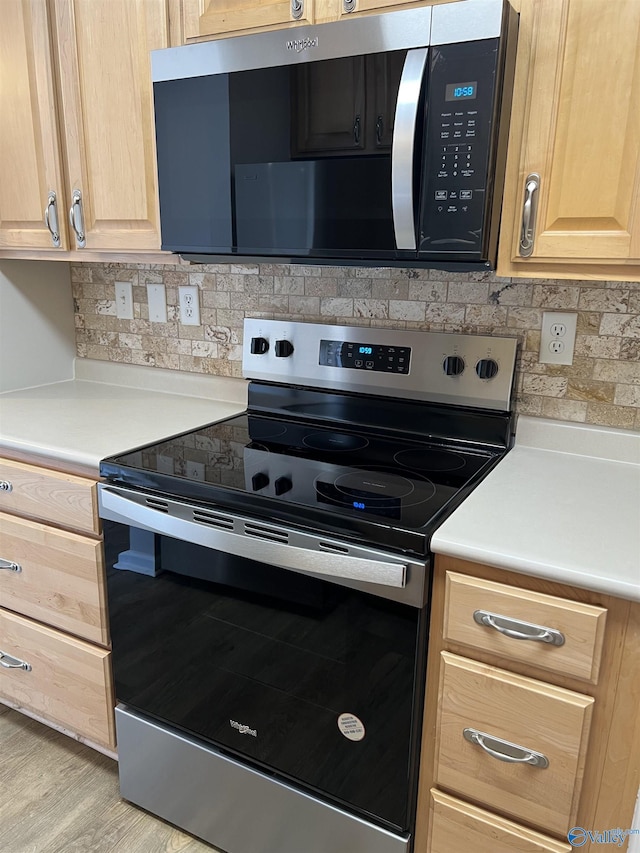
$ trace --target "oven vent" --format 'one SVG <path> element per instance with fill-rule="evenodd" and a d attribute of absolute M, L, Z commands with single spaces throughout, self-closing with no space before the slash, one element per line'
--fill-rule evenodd
<path fill-rule="evenodd" d="M 287 531 L 266 527 L 253 523 L 245 523 L 244 528 L 245 535 L 266 540 L 284 544 L 288 544 L 289 538 Z"/>
<path fill-rule="evenodd" d="M 221 529 L 229 530 L 233 530 L 234 526 L 234 520 L 226 516 L 203 510 L 193 510 L 193 521 Z"/>
<path fill-rule="evenodd" d="M 328 542 L 319 541 L 318 544 L 319 549 L 323 551 L 342 554 L 349 554 L 349 548 L 344 546 L 339 545 L 334 543 Z"/>
<path fill-rule="evenodd" d="M 160 512 L 167 513 L 169 512 L 169 505 L 167 501 L 160 499 L 146 496 L 146 504 L 153 509 Z"/>

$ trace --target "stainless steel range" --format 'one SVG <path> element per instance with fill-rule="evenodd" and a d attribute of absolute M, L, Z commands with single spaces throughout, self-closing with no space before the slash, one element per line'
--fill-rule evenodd
<path fill-rule="evenodd" d="M 250 381 L 248 410 L 241 415 L 102 461 L 99 500 L 109 564 L 108 590 L 117 708 L 121 796 L 232 853 L 409 853 L 413 845 L 430 592 L 430 537 L 441 522 L 509 450 L 513 431 L 511 403 L 516 353 L 516 339 L 250 319 L 245 322 L 243 369 Z"/>

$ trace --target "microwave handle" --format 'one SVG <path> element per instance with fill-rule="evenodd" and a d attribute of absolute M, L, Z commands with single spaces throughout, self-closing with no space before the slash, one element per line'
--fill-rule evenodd
<path fill-rule="evenodd" d="M 408 51 L 402 72 L 395 114 L 392 148 L 392 208 L 396 245 L 398 249 L 416 250 L 416 230 L 414 213 L 413 180 L 414 147 L 420 94 L 429 48 L 416 48 Z"/>

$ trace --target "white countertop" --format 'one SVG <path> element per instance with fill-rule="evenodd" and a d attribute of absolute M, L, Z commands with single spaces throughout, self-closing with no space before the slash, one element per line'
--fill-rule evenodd
<path fill-rule="evenodd" d="M 246 408 L 246 383 L 242 380 L 198 375 L 166 370 L 79 359 L 76 363 L 76 379 L 0 394 L 0 447 L 96 469 L 104 457 L 239 413 Z"/>
<path fill-rule="evenodd" d="M 438 529 L 430 542 L 434 552 L 640 601 L 640 433 L 521 417 L 517 425 L 515 446 L 448 519 Z"/>

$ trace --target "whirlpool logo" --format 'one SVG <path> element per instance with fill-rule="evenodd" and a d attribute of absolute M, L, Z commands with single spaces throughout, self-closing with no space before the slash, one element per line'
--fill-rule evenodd
<path fill-rule="evenodd" d="M 300 39 L 291 39 L 286 42 L 286 46 L 287 50 L 299 53 L 313 48 L 317 48 L 319 44 L 319 37 L 311 38 L 307 37 Z"/>
<path fill-rule="evenodd" d="M 241 734 L 245 735 L 246 734 L 251 736 L 257 739 L 257 730 L 249 728 L 249 726 L 230 719 L 229 722 L 231 727 L 237 730 Z"/>

